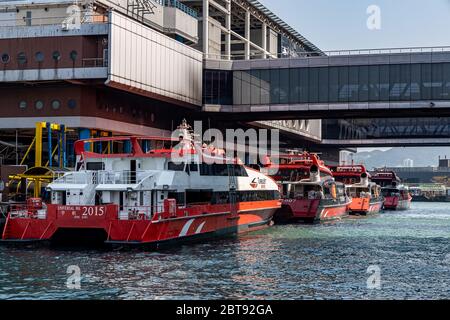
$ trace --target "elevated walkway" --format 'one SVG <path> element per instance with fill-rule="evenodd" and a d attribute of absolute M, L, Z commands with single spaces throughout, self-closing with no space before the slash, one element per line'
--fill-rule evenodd
<path fill-rule="evenodd" d="M 431 47 L 427 48 L 411 48 L 341 51 L 325 52 L 326 56 L 316 56 L 306 53 L 297 58 L 287 59 L 274 59 L 224 62 L 215 60 L 206 60 L 205 67 L 204 111 L 212 114 L 220 112 L 222 117 L 257 120 L 280 120 L 304 118 L 312 119 L 343 118 L 404 117 L 450 116 L 450 47 Z M 217 72 L 226 72 L 230 75 L 226 77 L 215 77 Z M 214 92 L 216 87 L 228 89 Z"/>

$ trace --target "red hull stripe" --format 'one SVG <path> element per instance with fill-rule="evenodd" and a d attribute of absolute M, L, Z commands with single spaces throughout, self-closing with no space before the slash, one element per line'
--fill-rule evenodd
<path fill-rule="evenodd" d="M 310 200 L 305 199 L 301 200 L 287 199 L 283 201 L 284 208 L 289 208 L 289 213 L 284 218 L 298 220 L 304 219 L 313 220 L 331 220 L 340 218 L 346 216 L 348 213 L 348 207 L 349 203 L 344 203 L 332 205 L 324 205 L 320 199 Z M 284 211 L 288 209 L 283 209 L 284 216 L 286 215 L 286 211 Z"/>
<path fill-rule="evenodd" d="M 149 243 L 156 242 L 218 232 L 220 230 L 250 231 L 255 228 L 260 228 L 269 224 L 276 210 L 281 206 L 279 200 L 258 202 L 240 203 L 236 204 L 235 210 L 230 210 L 230 205 L 201 206 L 194 208 L 184 209 L 173 217 L 165 214 L 159 217 L 155 217 L 151 220 L 118 220 L 117 206 L 106 206 L 104 213 L 100 216 L 81 216 L 77 210 L 82 210 L 84 207 L 56 206 L 48 205 L 47 219 L 15 218 L 8 218 L 2 240 L 49 240 L 59 228 L 103 229 L 108 233 L 107 241 Z M 238 214 L 230 213 L 234 211 Z"/>
<path fill-rule="evenodd" d="M 358 205 L 360 204 L 359 202 L 356 206 L 353 200 L 352 203 L 349 207 L 349 211 L 352 213 L 368 214 L 371 213 L 378 213 L 382 210 L 383 203 L 382 201 L 371 203 L 368 201 L 362 206 Z"/>

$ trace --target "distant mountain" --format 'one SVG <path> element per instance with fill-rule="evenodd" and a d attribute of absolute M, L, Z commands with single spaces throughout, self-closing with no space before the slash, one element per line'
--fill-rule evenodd
<path fill-rule="evenodd" d="M 376 150 L 369 152 L 361 152 L 354 154 L 353 158 L 355 163 L 360 164 L 364 164 L 368 169 L 372 169 L 376 167 L 403 167 L 405 160 L 410 159 L 413 161 L 414 167 L 419 167 L 438 166 L 438 162 L 439 156 L 450 158 L 450 147 L 411 147 L 409 148 L 395 148 L 385 151 Z"/>

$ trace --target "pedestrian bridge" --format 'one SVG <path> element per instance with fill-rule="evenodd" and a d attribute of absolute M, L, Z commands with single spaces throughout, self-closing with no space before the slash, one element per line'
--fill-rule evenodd
<path fill-rule="evenodd" d="M 321 144 L 326 146 L 345 147 L 377 147 L 382 146 L 386 147 L 405 146 L 450 146 L 450 117 L 434 118 L 430 116 L 425 118 L 400 118 L 368 119 L 327 119 L 322 122 L 322 137 Z"/>
<path fill-rule="evenodd" d="M 347 51 L 329 52 L 321 56 L 307 56 L 289 59 L 243 60 L 229 61 L 205 60 L 203 95 L 203 110 L 210 113 L 220 113 L 224 118 L 254 121 L 258 120 L 359 118 L 394 117 L 435 117 L 450 116 L 450 47 L 418 48 Z"/>

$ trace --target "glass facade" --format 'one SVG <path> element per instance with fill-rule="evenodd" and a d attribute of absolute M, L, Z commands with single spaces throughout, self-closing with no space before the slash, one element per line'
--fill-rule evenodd
<path fill-rule="evenodd" d="M 358 119 L 326 119 L 322 121 L 322 137 L 325 139 L 339 140 L 366 139 L 388 139 L 421 138 L 450 138 L 450 118 L 446 117 L 440 118 L 412 118 Z"/>
<path fill-rule="evenodd" d="M 320 67 L 281 69 L 259 69 L 240 71 L 218 71 L 206 70 L 204 79 L 205 83 L 204 104 L 238 105 L 328 103 L 407 101 L 428 100 L 450 100 L 450 63 L 429 63 L 427 64 L 404 64 Z"/>
<path fill-rule="evenodd" d="M 233 88 L 232 71 L 210 70 L 205 70 L 203 78 L 203 104 L 227 105 L 231 105 L 233 102 Z"/>

